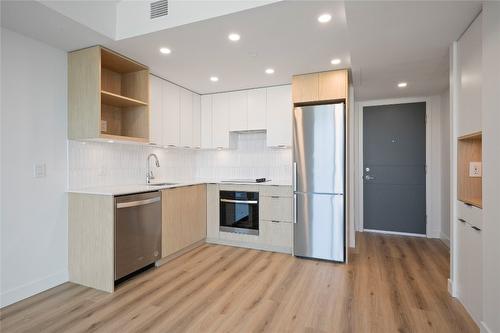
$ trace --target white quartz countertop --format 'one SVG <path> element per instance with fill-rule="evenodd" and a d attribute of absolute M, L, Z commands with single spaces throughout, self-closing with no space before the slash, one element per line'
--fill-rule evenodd
<path fill-rule="evenodd" d="M 90 194 L 97 195 L 109 195 L 114 196 L 154 191 L 159 190 L 187 186 L 202 184 L 226 184 L 241 185 L 243 188 L 250 185 L 269 186 L 292 186 L 284 182 L 269 181 L 260 183 L 247 183 L 235 182 L 224 180 L 202 179 L 196 179 L 192 180 L 175 181 L 159 180 L 154 183 L 172 183 L 174 184 L 155 186 L 144 184 L 139 184 L 121 185 L 105 186 L 71 189 L 66 192 L 71 193 Z"/>

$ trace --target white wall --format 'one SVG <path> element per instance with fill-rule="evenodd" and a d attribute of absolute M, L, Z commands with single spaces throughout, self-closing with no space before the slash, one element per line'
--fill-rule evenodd
<path fill-rule="evenodd" d="M 440 238 L 450 247 L 450 222 L 451 224 L 450 215 L 450 181 L 451 177 L 450 170 L 450 139 L 451 135 L 450 130 L 450 93 L 448 88 L 446 91 L 441 94 L 441 109 L 440 107 L 441 119 L 440 125 L 441 131 L 441 225 Z"/>
<path fill-rule="evenodd" d="M 482 60 L 483 66 L 482 83 L 483 149 L 483 287 L 483 315 L 482 332 L 500 333 L 500 171 L 500 148 L 500 51 L 500 2 L 487 1 L 483 3 L 482 48 Z"/>
<path fill-rule="evenodd" d="M 2 160 L 1 181 L 1 278 L 0 289 L 1 307 L 61 283 L 67 281 L 67 203 L 65 191 L 66 187 L 66 143 L 67 87 L 66 83 L 67 73 L 66 53 L 2 28 L 1 72 L 2 88 L 1 156 Z M 46 167 L 46 178 L 33 178 L 33 167 L 34 163 L 44 163 Z"/>
<path fill-rule="evenodd" d="M 442 203 L 441 179 L 443 171 L 442 167 L 441 120 L 441 96 L 437 95 L 435 96 L 380 100 L 357 102 L 354 111 L 355 122 L 354 129 L 355 161 L 354 165 L 355 169 L 355 189 L 356 193 L 354 202 L 356 230 L 362 230 L 363 202 L 363 183 L 362 179 L 363 175 L 362 164 L 363 157 L 362 144 L 362 134 L 363 128 L 362 121 L 362 111 L 364 106 L 420 102 L 427 102 L 427 126 L 426 141 L 428 170 L 427 189 L 427 209 L 428 215 L 427 232 L 427 236 L 433 238 L 439 238 L 441 233 Z"/>

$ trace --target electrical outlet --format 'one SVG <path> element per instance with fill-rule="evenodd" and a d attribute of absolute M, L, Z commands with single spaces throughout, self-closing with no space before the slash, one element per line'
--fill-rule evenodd
<path fill-rule="evenodd" d="M 101 132 L 107 132 L 107 121 L 105 120 L 101 120 Z"/>
<path fill-rule="evenodd" d="M 46 167 L 44 163 L 39 163 L 41 164 L 34 164 L 33 169 L 33 176 L 36 178 L 42 178 L 46 176 Z"/>
<path fill-rule="evenodd" d="M 482 163 L 480 162 L 470 162 L 469 165 L 469 177 L 482 177 Z"/>

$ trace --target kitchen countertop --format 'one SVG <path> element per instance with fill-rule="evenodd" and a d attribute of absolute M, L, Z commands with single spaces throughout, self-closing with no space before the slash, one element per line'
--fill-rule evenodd
<path fill-rule="evenodd" d="M 271 181 L 259 183 L 246 183 L 207 179 L 195 179 L 188 181 L 157 181 L 154 183 L 176 183 L 171 185 L 153 186 L 145 184 L 135 184 L 123 185 L 103 186 L 74 189 L 70 189 L 66 192 L 71 193 L 89 194 L 98 195 L 109 195 L 114 196 L 154 191 L 172 188 L 195 185 L 202 184 L 214 184 L 237 185 L 245 186 L 252 185 L 275 186 L 291 186 L 291 184 L 287 184 L 284 182 Z"/>

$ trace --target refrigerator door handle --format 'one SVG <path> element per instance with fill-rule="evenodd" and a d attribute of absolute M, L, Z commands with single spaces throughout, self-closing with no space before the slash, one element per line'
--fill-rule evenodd
<path fill-rule="evenodd" d="M 292 183 L 293 191 L 295 192 L 297 189 L 297 163 L 295 162 L 293 162 L 293 174 Z"/>
<path fill-rule="evenodd" d="M 294 192 L 293 197 L 293 212 L 292 217 L 293 223 L 297 223 L 297 196 Z"/>

